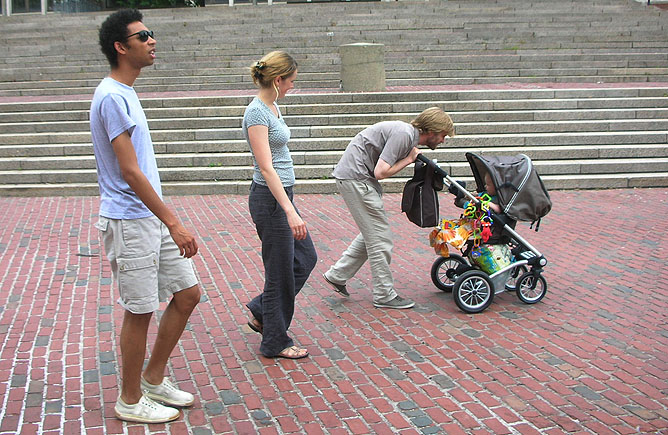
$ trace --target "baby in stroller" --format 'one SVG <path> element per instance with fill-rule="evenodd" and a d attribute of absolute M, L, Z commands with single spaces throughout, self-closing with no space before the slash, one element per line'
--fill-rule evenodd
<path fill-rule="evenodd" d="M 527 156 L 502 157 L 498 156 L 484 157 L 467 152 L 467 158 L 473 171 L 478 193 L 474 194 L 465 190 L 465 184 L 454 180 L 438 167 L 437 172 L 450 182 L 449 192 L 456 195 L 455 204 L 465 210 L 458 220 L 442 220 L 440 225 L 430 235 L 430 242 L 440 257 L 433 263 L 431 272 L 432 280 L 439 289 L 452 293 L 459 308 L 468 313 L 481 312 L 491 304 L 494 295 L 505 291 L 517 291 L 518 298 L 528 304 L 536 303 L 544 297 L 547 287 L 545 280 L 541 275 L 542 268 L 547 262 L 541 254 L 515 231 L 517 220 L 533 221 L 538 219 L 548 212 L 551 207 L 549 196 Z M 463 255 L 449 253 L 448 245 L 461 250 Z M 535 186 L 539 187 L 540 192 L 535 192 Z"/>

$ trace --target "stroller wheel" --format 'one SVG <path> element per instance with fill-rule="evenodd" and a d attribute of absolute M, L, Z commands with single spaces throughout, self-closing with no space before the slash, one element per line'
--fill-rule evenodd
<path fill-rule="evenodd" d="M 438 257 L 434 262 L 431 269 L 431 277 L 432 281 L 436 287 L 445 292 L 451 292 L 453 288 L 455 280 L 459 274 L 457 270 L 461 265 L 468 266 L 467 261 L 462 256 L 455 254 L 450 254 L 450 257 Z"/>
<path fill-rule="evenodd" d="M 541 275 L 536 275 L 532 272 L 527 272 L 519 277 L 516 283 L 516 292 L 519 299 L 526 304 L 534 304 L 540 301 L 545 296 L 547 289 L 547 284 L 545 278 Z"/>
<path fill-rule="evenodd" d="M 492 302 L 494 295 L 494 290 L 493 285 L 487 274 L 478 270 L 469 270 L 458 277 L 455 282 L 453 290 L 453 295 L 455 302 L 460 309 L 467 313 L 478 313 L 484 311 Z"/>
<path fill-rule="evenodd" d="M 512 270 L 508 279 L 506 282 L 505 287 L 506 290 L 511 292 L 516 290 L 516 286 L 518 278 L 528 271 L 527 266 L 521 265 L 523 266 L 516 267 Z"/>

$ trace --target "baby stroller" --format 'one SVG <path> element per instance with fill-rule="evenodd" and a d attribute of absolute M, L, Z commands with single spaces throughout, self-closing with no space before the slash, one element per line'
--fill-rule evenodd
<path fill-rule="evenodd" d="M 486 267 L 487 271 L 482 270 L 480 258 L 473 262 L 470 254 L 474 244 L 479 246 L 480 240 L 476 244 L 475 237 L 469 238 L 461 248 L 462 255 L 444 253 L 435 260 L 431 269 L 431 278 L 436 287 L 446 292 L 452 292 L 456 305 L 465 313 L 478 313 L 483 311 L 492 303 L 494 295 L 506 291 L 514 291 L 519 299 L 526 304 L 535 304 L 545 296 L 547 289 L 546 280 L 541 274 L 547 261 L 540 252 L 514 230 L 517 220 L 535 223 L 537 232 L 540 221 L 551 209 L 550 197 L 527 155 L 509 156 L 482 156 L 471 153 L 465 153 L 472 170 L 479 193 L 485 190 L 485 174 L 489 174 L 488 182 L 493 182 L 502 212 L 497 214 L 489 208 L 485 212 L 493 224 L 492 238 L 496 237 L 494 244 L 506 253 L 506 260 L 498 262 L 492 268 Z M 442 169 L 432 163 L 436 173 L 449 182 L 449 192 L 468 201 L 476 207 L 481 207 L 481 199 L 465 189 L 465 184 L 454 180 Z M 425 163 L 431 163 L 425 156 L 419 154 L 418 159 Z"/>

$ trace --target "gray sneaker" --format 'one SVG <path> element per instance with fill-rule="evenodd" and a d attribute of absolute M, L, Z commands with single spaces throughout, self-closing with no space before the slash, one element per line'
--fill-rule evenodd
<path fill-rule="evenodd" d="M 348 297 L 349 293 L 346 288 L 346 285 L 338 284 L 331 281 L 326 275 L 327 274 L 323 274 L 323 276 L 326 282 L 332 286 L 334 290 L 344 296 Z"/>
<path fill-rule="evenodd" d="M 405 309 L 410 308 L 414 306 L 415 302 L 409 299 L 403 298 L 397 295 L 395 298 L 389 301 L 381 303 L 378 302 L 374 302 L 374 306 L 378 308 L 384 308 Z"/>

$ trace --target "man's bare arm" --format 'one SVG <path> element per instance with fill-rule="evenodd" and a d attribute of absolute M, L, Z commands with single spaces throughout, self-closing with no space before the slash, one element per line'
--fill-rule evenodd
<path fill-rule="evenodd" d="M 121 174 L 124 179 L 150 211 L 163 222 L 169 230 L 172 237 L 179 248 L 181 255 L 189 258 L 195 255 L 198 250 L 198 246 L 194 237 L 186 230 L 178 219 L 164 203 L 141 170 L 138 165 L 136 154 L 129 134 L 127 131 L 112 140 L 112 145 L 120 166 Z"/>

